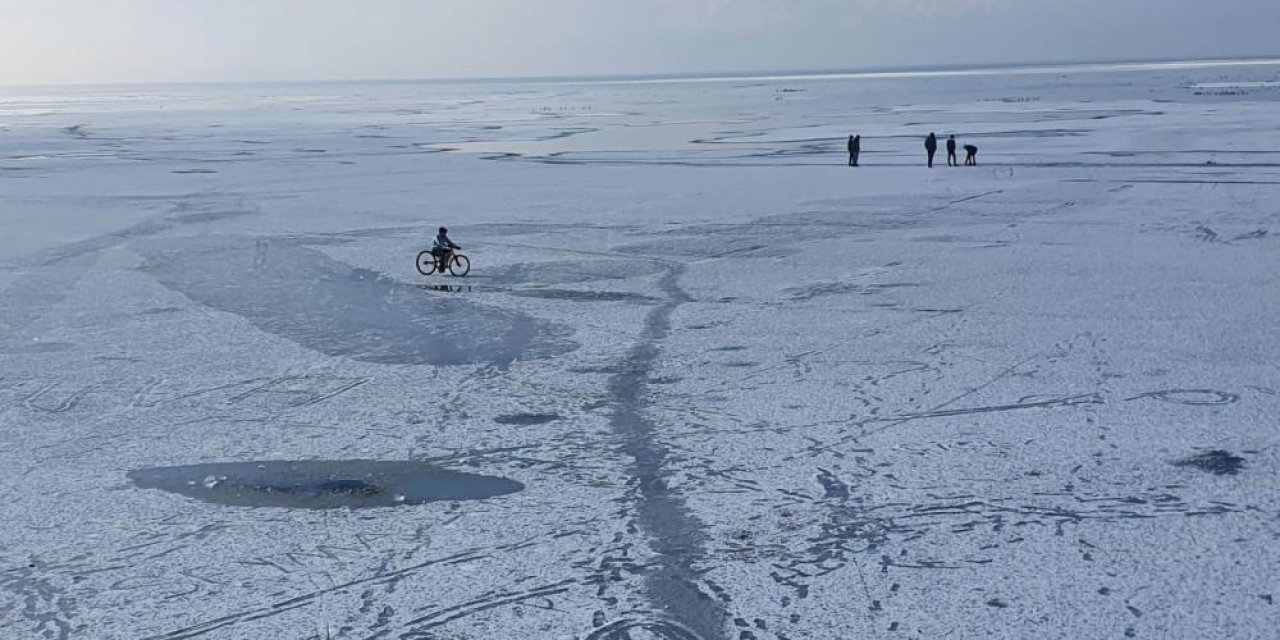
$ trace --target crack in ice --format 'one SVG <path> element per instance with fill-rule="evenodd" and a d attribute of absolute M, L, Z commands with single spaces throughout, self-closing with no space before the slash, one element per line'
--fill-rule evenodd
<path fill-rule="evenodd" d="M 636 487 L 636 522 L 649 537 L 649 544 L 657 556 L 654 571 L 647 576 L 646 585 L 650 603 L 679 628 L 705 640 L 724 639 L 723 629 L 727 616 L 719 603 L 698 588 L 699 572 L 693 567 L 702 556 L 707 536 L 679 493 L 668 485 L 665 467 L 669 452 L 657 440 L 658 426 L 645 416 L 647 381 L 659 354 L 658 344 L 669 334 L 672 313 L 691 298 L 677 283 L 685 268 L 672 264 L 658 284 L 668 300 L 648 313 L 638 341 L 629 352 L 626 367 L 612 377 L 609 385 L 616 405 L 610 424 L 622 444 L 622 451 L 633 460 L 627 472 Z"/>

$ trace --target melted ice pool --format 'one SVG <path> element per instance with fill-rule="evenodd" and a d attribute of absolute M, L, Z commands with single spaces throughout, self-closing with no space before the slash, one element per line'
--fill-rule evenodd
<path fill-rule="evenodd" d="M 143 469 L 130 472 L 129 477 L 138 487 L 173 492 L 207 502 L 235 506 L 316 509 L 394 507 L 438 501 L 478 500 L 519 492 L 525 485 L 508 479 L 449 471 L 422 462 L 356 461 L 282 461 L 211 464 Z"/>

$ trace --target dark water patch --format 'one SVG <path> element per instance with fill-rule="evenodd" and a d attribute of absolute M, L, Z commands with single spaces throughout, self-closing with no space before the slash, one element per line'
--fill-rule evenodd
<path fill-rule="evenodd" d="M 219 173 L 215 170 L 209 169 L 181 169 L 179 170 L 171 170 L 170 173 L 182 175 L 205 174 L 214 174 Z"/>
<path fill-rule="evenodd" d="M 520 426 L 525 426 L 540 425 L 562 420 L 562 416 L 552 413 L 516 413 L 495 417 L 494 421 L 500 424 Z"/>
<path fill-rule="evenodd" d="M 143 270 L 165 286 L 207 306 L 243 317 L 258 328 L 327 355 L 383 364 L 452 365 L 479 363 L 507 364 L 520 359 L 551 357 L 574 349 L 569 329 L 515 312 L 480 305 L 459 297 L 424 296 L 418 287 L 334 260 L 320 251 L 293 244 L 238 237 L 207 237 L 144 244 L 135 248 L 149 259 Z"/>
<path fill-rule="evenodd" d="M 646 295 L 626 292 L 604 291 L 583 291 L 552 289 L 527 289 L 510 291 L 510 296 L 570 301 L 575 302 L 623 302 L 654 303 L 658 300 Z"/>
<path fill-rule="evenodd" d="M 1226 451 L 1220 450 L 1215 450 L 1209 452 L 1190 457 L 1174 462 L 1174 466 L 1183 467 L 1192 467 L 1204 472 L 1216 475 L 1236 475 L 1243 469 L 1245 460 Z"/>
<path fill-rule="evenodd" d="M 168 491 L 206 502 L 231 506 L 312 509 L 396 507 L 439 501 L 481 500 L 524 490 L 524 484 L 507 479 L 450 471 L 420 462 L 355 461 L 277 461 L 211 464 L 143 469 L 129 472 L 128 477 L 140 488 Z"/>

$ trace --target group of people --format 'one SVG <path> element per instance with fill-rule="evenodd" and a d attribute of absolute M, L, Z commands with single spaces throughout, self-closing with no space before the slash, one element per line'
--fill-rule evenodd
<path fill-rule="evenodd" d="M 859 158 L 861 150 L 861 135 L 851 135 L 848 140 L 849 166 L 859 167 Z M 924 144 L 927 154 L 928 167 L 933 168 L 935 156 L 938 150 L 938 142 L 936 134 L 931 132 L 926 138 Z M 957 155 L 957 142 L 953 134 L 947 138 L 946 145 L 948 166 L 958 166 Z M 966 150 L 965 166 L 976 166 L 978 147 L 971 144 L 967 144 L 962 147 Z"/>

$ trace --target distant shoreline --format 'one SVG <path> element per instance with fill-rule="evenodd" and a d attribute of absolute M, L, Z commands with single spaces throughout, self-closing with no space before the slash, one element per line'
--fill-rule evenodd
<path fill-rule="evenodd" d="M 231 80 L 172 82 L 128 82 L 0 85 L 0 90 L 118 87 L 152 87 L 305 85 L 520 84 L 611 84 L 615 85 L 644 84 L 711 83 L 753 81 L 816 81 L 862 79 L 899 79 L 966 76 L 1023 75 L 1066 73 L 1117 73 L 1122 72 L 1241 67 L 1280 66 L 1280 57 L 1247 57 L 1243 58 L 1164 60 L 1092 61 L 958 65 L 943 65 L 758 71 L 562 76 L 350 79 L 304 80 Z"/>
<path fill-rule="evenodd" d="M 656 77 L 566 79 L 557 81 L 548 79 L 543 82 L 594 84 L 632 84 L 758 81 L 814 81 L 852 79 L 896 79 L 963 76 L 1026 75 L 1064 73 L 1101 73 L 1260 66 L 1280 66 L 1280 58 L 1253 58 L 1245 59 L 1157 61 L 1151 62 L 1101 62 L 1055 63 L 1024 65 L 1005 65 L 969 66 L 899 69 L 805 71 L 735 75 L 730 74 L 690 76 Z"/>

